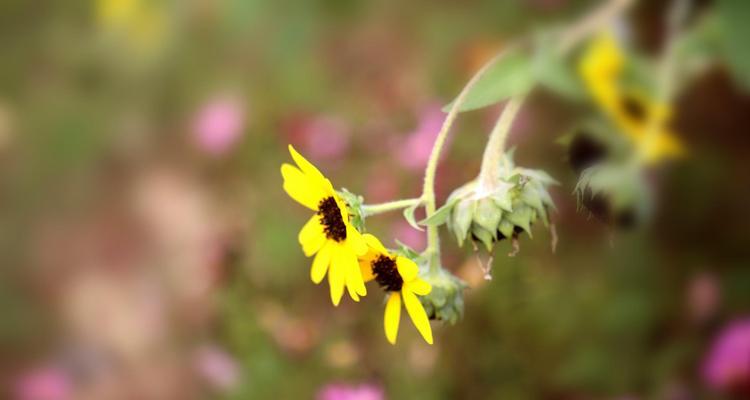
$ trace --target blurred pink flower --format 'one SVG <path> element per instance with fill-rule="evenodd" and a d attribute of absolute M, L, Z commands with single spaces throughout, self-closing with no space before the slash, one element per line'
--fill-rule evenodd
<path fill-rule="evenodd" d="M 706 381 L 711 387 L 723 391 L 750 396 L 750 318 L 745 318 L 731 323 L 722 330 L 712 345 L 703 366 L 703 375 Z"/>
<path fill-rule="evenodd" d="M 716 277 L 710 273 L 703 272 L 696 275 L 689 281 L 687 292 L 687 303 L 688 310 L 692 318 L 697 322 L 704 321 L 712 316 L 718 307 L 720 300 L 720 287 Z"/>
<path fill-rule="evenodd" d="M 55 367 L 42 367 L 28 372 L 19 378 L 15 386 L 15 395 L 18 400 L 63 400 L 72 398 L 71 392 L 72 390 L 69 379 L 63 371 Z"/>
<path fill-rule="evenodd" d="M 397 159 L 402 166 L 408 169 L 415 170 L 421 170 L 426 166 L 436 137 L 442 125 L 446 115 L 437 104 L 432 104 L 422 109 L 418 116 L 418 124 L 415 130 L 410 133 L 404 142 L 399 143 L 397 151 Z"/>
<path fill-rule="evenodd" d="M 339 157 L 345 153 L 349 146 L 349 134 L 350 128 L 342 119 L 328 116 L 320 116 L 310 120 L 306 126 L 305 147 L 310 156 L 321 159 Z"/>
<path fill-rule="evenodd" d="M 424 249 L 426 244 L 426 233 L 415 229 L 405 221 L 400 218 L 394 225 L 392 233 L 393 237 L 402 243 L 409 246 L 415 250 L 420 251 Z"/>
<path fill-rule="evenodd" d="M 227 390 L 236 386 L 239 381 L 239 369 L 234 359 L 222 349 L 214 345 L 206 345 L 199 348 L 196 353 L 194 360 L 194 366 L 201 377 L 214 388 L 221 390 Z"/>
<path fill-rule="evenodd" d="M 382 388 L 372 384 L 364 384 L 357 386 L 336 383 L 326 385 L 318 392 L 317 399 L 320 400 L 384 400 L 385 398 Z"/>
<path fill-rule="evenodd" d="M 240 138 L 244 131 L 245 120 L 244 103 L 237 98 L 226 96 L 220 96 L 211 99 L 201 106 L 192 122 L 192 129 L 196 145 L 205 152 L 214 155 L 222 155 L 230 151 Z"/>
<path fill-rule="evenodd" d="M 375 203 L 388 201 L 398 196 L 399 186 L 399 180 L 386 163 L 382 162 L 378 162 L 372 166 L 367 174 L 366 185 L 364 195 L 368 203 Z"/>
<path fill-rule="evenodd" d="M 291 143 L 297 143 L 302 152 L 306 155 L 316 159 L 335 159 L 340 157 L 349 150 L 351 128 L 347 122 L 338 116 L 321 114 L 315 114 L 313 115 L 300 115 L 294 116 L 287 121 L 285 129 Z"/>

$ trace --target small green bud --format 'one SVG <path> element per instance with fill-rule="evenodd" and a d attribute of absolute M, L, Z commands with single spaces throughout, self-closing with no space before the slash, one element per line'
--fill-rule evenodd
<path fill-rule="evenodd" d="M 427 295 L 419 298 L 422 303 L 429 318 L 435 320 L 447 322 L 453 325 L 463 317 L 464 310 L 463 291 L 467 287 L 466 283 L 442 268 L 438 268 L 436 272 L 427 272 L 420 277 L 432 286 L 432 291 Z"/>

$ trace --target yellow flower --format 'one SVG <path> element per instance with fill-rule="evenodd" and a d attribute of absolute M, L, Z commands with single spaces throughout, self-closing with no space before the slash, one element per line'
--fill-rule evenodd
<path fill-rule="evenodd" d="M 609 31 L 594 39 L 583 56 L 579 65 L 579 71 L 591 95 L 611 120 L 645 152 L 650 162 L 665 157 L 684 155 L 684 148 L 667 126 L 671 115 L 670 105 L 653 101 L 644 94 L 634 90 L 623 87 L 620 81 L 625 65 L 625 58 L 615 38 Z M 647 132 L 653 119 L 657 130 L 654 141 L 647 140 Z"/>
<path fill-rule="evenodd" d="M 297 166 L 286 164 L 281 165 L 281 172 L 284 180 L 283 187 L 287 194 L 299 203 L 315 212 L 299 233 L 298 239 L 306 256 L 315 255 L 310 272 L 311 280 L 316 284 L 321 283 L 327 272 L 331 299 L 334 305 L 339 305 L 345 287 L 353 300 L 359 301 L 359 297 L 367 294 L 357 257 L 366 254 L 367 246 L 361 234 L 350 224 L 346 203 L 342 201 L 327 178 L 313 165 L 303 157 L 290 145 L 289 150 Z"/>
<path fill-rule="evenodd" d="M 417 296 L 423 296 L 430 293 L 432 286 L 418 277 L 418 266 L 411 260 L 405 257 L 391 255 L 376 237 L 370 234 L 364 234 L 363 237 L 369 248 L 368 252 L 360 259 L 360 265 L 365 282 L 375 280 L 383 289 L 389 293 L 385 309 L 384 319 L 385 335 L 390 343 L 395 344 L 399 328 L 402 300 L 411 319 L 417 329 L 427 343 L 432 344 L 433 340 L 432 333 L 428 317 L 422 304 Z"/>

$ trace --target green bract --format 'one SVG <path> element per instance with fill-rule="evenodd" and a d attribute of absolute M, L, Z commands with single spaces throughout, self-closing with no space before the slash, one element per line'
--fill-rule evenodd
<path fill-rule="evenodd" d="M 461 246 L 468 237 L 485 245 L 490 252 L 495 241 L 509 238 L 514 238 L 524 231 L 531 235 L 531 226 L 541 219 L 545 226 L 549 225 L 549 210 L 555 208 L 547 188 L 558 183 L 544 171 L 527 169 L 515 166 L 512 160 L 512 153 L 508 152 L 498 168 L 496 181 L 484 183 L 478 178 L 464 185 L 452 193 L 444 206 L 428 219 L 422 222 L 426 225 L 446 223 Z"/>
<path fill-rule="evenodd" d="M 420 301 L 425 308 L 427 314 L 430 319 L 447 322 L 454 324 L 463 317 L 464 310 L 463 291 L 469 286 L 463 281 L 441 267 L 432 269 L 428 266 L 430 257 L 425 254 L 420 254 L 406 245 L 399 243 L 399 248 L 390 250 L 395 254 L 408 258 L 418 264 L 420 272 L 419 277 L 431 285 L 431 290 L 429 294 L 420 297 Z"/>
<path fill-rule="evenodd" d="M 365 215 L 363 208 L 364 200 L 362 196 L 353 193 L 344 188 L 336 193 L 346 202 L 349 213 L 350 223 L 360 232 L 365 232 Z"/>
<path fill-rule="evenodd" d="M 463 281 L 441 268 L 437 268 L 436 272 L 428 272 L 420 277 L 430 284 L 432 289 L 428 295 L 419 298 L 422 303 L 429 318 L 454 324 L 463 317 L 464 310 L 463 291 L 467 286 Z"/>

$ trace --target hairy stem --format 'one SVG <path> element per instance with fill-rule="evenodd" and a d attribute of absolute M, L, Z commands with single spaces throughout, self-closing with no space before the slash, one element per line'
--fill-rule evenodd
<path fill-rule="evenodd" d="M 505 147 L 507 137 L 512 127 L 514 121 L 525 99 L 525 96 L 517 96 L 509 100 L 505 106 L 492 131 L 484 151 L 479 178 L 479 184 L 485 188 L 490 188 L 498 178 L 498 168 L 501 160 L 505 152 Z"/>
<path fill-rule="evenodd" d="M 465 101 L 469 92 L 491 67 L 506 54 L 504 50 L 487 62 L 471 79 L 461 91 L 453 103 L 439 132 L 432 149 L 425 172 L 422 196 L 424 202 L 427 219 L 435 213 L 436 207 L 434 188 L 435 175 L 440 155 L 448 134 L 456 118 L 461 106 Z M 561 53 L 566 53 L 581 41 L 620 14 L 633 4 L 634 0 L 609 0 L 603 5 L 584 17 L 562 33 L 559 49 Z M 424 252 L 429 255 L 430 272 L 435 272 L 440 266 L 440 251 L 438 231 L 438 226 L 427 226 L 427 248 Z M 511 108 L 516 110 L 507 115 L 508 130 L 522 102 L 520 100 L 517 105 Z M 506 138 L 502 137 L 497 140 L 503 143 Z M 502 134 L 507 136 L 507 131 Z"/>
<path fill-rule="evenodd" d="M 571 50 L 579 43 L 588 37 L 591 33 L 595 32 L 608 22 L 628 9 L 636 0 L 610 0 L 599 7 L 598 7 L 561 33 L 559 45 L 558 49 L 560 53 L 566 53 Z"/>
<path fill-rule="evenodd" d="M 504 56 L 505 52 L 502 52 L 495 56 L 478 71 L 464 87 L 454 101 L 438 134 L 432 149 L 425 172 L 422 197 L 425 203 L 426 218 L 432 216 L 436 210 L 436 203 L 434 187 L 435 176 L 438 163 L 441 152 L 448 134 L 457 116 L 461 106 L 465 101 L 469 92 L 491 67 Z M 429 256 L 430 271 L 434 272 L 439 268 L 440 262 L 440 250 L 438 230 L 437 226 L 431 225 L 427 227 L 427 248 L 425 251 Z"/>
<path fill-rule="evenodd" d="M 382 213 L 401 209 L 413 206 L 420 203 L 422 200 L 422 198 L 413 198 L 411 199 L 405 199 L 392 201 L 378 204 L 368 205 L 363 205 L 362 208 L 365 216 L 370 216 Z"/>

